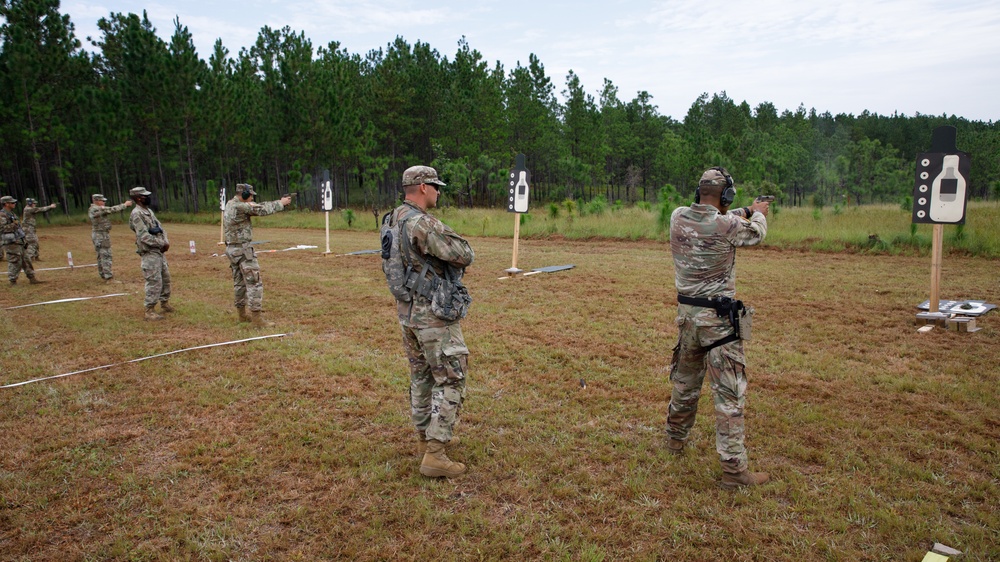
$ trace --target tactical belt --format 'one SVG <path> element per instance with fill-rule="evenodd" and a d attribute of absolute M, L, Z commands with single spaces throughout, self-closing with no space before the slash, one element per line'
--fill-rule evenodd
<path fill-rule="evenodd" d="M 726 297 L 704 298 L 694 297 L 678 294 L 678 303 L 694 306 L 714 309 L 719 317 L 728 316 L 731 325 L 734 329 L 733 333 L 723 338 L 712 343 L 704 348 L 706 352 L 716 347 L 740 340 L 739 313 L 744 307 L 742 301 Z"/>

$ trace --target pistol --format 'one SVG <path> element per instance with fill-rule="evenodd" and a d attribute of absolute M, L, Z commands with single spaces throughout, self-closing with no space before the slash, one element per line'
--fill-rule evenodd
<path fill-rule="evenodd" d="M 761 195 L 763 196 L 759 196 L 754 200 L 757 202 L 772 202 L 775 200 L 775 196 L 771 195 Z"/>

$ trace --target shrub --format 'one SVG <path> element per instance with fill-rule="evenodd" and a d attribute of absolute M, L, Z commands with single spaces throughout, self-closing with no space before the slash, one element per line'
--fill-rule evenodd
<path fill-rule="evenodd" d="M 347 223 L 349 229 L 352 225 L 355 217 L 354 212 L 350 209 L 342 209 L 342 216 L 343 220 Z"/>
<path fill-rule="evenodd" d="M 813 219 L 819 221 L 822 217 L 822 213 L 820 208 L 814 208 L 812 214 Z"/>
<path fill-rule="evenodd" d="M 833 214 L 835 215 L 839 215 L 843 212 L 843 208 L 839 203 L 835 203 L 833 209 Z"/>
<path fill-rule="evenodd" d="M 819 193 L 814 193 L 811 198 L 811 202 L 812 206 L 816 209 L 822 209 L 825 205 L 824 197 Z"/>
<path fill-rule="evenodd" d="M 593 215 L 603 215 L 607 208 L 607 201 L 604 196 L 597 196 L 585 205 L 586 214 Z"/>
<path fill-rule="evenodd" d="M 901 201 L 900 206 L 903 211 L 912 212 L 913 199 L 911 195 L 905 195 Z"/>
<path fill-rule="evenodd" d="M 548 214 L 549 218 L 555 219 L 559 217 L 560 207 L 557 203 L 551 202 L 548 206 Z"/>
<path fill-rule="evenodd" d="M 640 201 L 636 203 L 636 207 L 642 210 L 647 212 L 652 210 L 652 206 L 649 202 L 645 201 Z"/>

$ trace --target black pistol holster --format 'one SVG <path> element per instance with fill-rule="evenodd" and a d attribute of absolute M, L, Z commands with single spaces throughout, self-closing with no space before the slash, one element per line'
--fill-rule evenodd
<path fill-rule="evenodd" d="M 740 321 L 748 312 L 742 301 L 733 299 L 729 297 L 716 297 L 710 298 L 690 297 L 678 294 L 678 303 L 683 304 L 714 309 L 719 317 L 728 317 L 730 323 L 734 330 L 732 334 L 714 342 L 705 348 L 706 352 L 716 347 L 730 343 L 741 339 Z"/>

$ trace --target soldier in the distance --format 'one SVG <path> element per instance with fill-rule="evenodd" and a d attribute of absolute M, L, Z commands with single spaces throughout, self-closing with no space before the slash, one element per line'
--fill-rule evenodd
<path fill-rule="evenodd" d="M 170 245 L 167 236 L 150 207 L 152 193 L 142 187 L 136 187 L 130 190 L 130 196 L 136 205 L 130 215 L 130 227 L 136 236 L 137 253 L 141 256 L 141 267 L 145 283 L 145 320 L 163 320 L 163 316 L 155 311 L 155 306 L 159 301 L 162 312 L 175 312 L 168 302 L 171 295 L 171 281 L 167 262 L 164 254 L 169 250 Z"/>
<path fill-rule="evenodd" d="M 223 224 L 226 247 L 226 254 L 229 259 L 233 277 L 234 301 L 240 322 L 251 322 L 257 327 L 274 325 L 263 319 L 262 305 L 263 287 L 258 261 L 252 244 L 252 216 L 263 216 L 283 211 L 291 202 L 291 197 L 287 195 L 279 200 L 261 203 L 254 202 L 256 193 L 251 184 L 237 184 L 235 196 L 226 203 L 223 218 Z M 248 304 L 250 312 L 249 317 L 246 313 Z"/>
<path fill-rule="evenodd" d="M 759 244 L 766 236 L 769 202 L 756 202 L 751 206 L 728 211 L 735 197 L 733 179 L 725 169 L 716 167 L 704 172 L 696 192 L 696 202 L 689 207 L 679 207 L 671 214 L 670 241 L 675 269 L 675 282 L 678 295 L 678 343 L 673 352 L 670 376 L 673 385 L 667 420 L 668 451 L 681 455 L 695 420 L 702 384 L 707 373 L 714 394 L 716 427 L 716 447 L 723 470 L 722 485 L 729 488 L 762 484 L 770 478 L 765 472 L 749 472 L 744 439 L 744 405 L 747 382 L 743 344 L 737 318 L 742 312 L 742 302 L 735 300 L 735 253 L 737 247 Z"/>
<path fill-rule="evenodd" d="M 38 238 L 36 232 L 36 214 L 47 212 L 56 208 L 58 203 L 56 202 L 44 207 L 38 207 L 36 199 L 30 198 L 26 198 L 22 218 L 22 227 L 25 233 L 25 240 L 26 244 L 25 248 L 26 254 L 32 261 L 40 261 Z"/>
<path fill-rule="evenodd" d="M 8 264 L 8 277 L 10 285 L 15 285 L 20 272 L 23 271 L 31 284 L 38 284 L 42 282 L 36 279 L 31 260 L 27 255 L 25 248 L 25 235 L 15 211 L 17 200 L 10 196 L 2 196 L 0 200 L 0 239 Z"/>
<path fill-rule="evenodd" d="M 113 273 L 112 269 L 113 261 L 110 233 L 112 226 L 109 215 L 123 210 L 133 205 L 133 201 L 129 200 L 122 204 L 106 208 L 106 198 L 101 194 L 92 194 L 92 204 L 88 211 L 88 216 L 92 224 L 92 239 L 97 256 L 97 266 L 100 277 L 107 282 L 113 281 Z"/>

